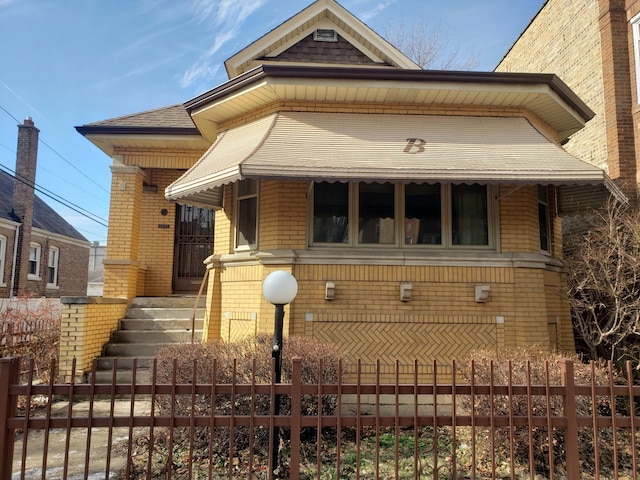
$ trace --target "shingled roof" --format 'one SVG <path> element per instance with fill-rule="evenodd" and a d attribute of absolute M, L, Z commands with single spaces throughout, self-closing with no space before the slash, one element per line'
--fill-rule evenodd
<path fill-rule="evenodd" d="M 103 128 L 111 133 L 117 133 L 116 130 L 120 128 L 126 131 L 143 130 L 149 133 L 158 133 L 163 132 L 195 134 L 199 133 L 189 115 L 182 104 L 178 104 L 170 106 L 147 111 L 119 117 L 104 120 L 76 127 L 76 130 L 82 134 L 87 133 L 97 133 Z"/>
<path fill-rule="evenodd" d="M 33 227 L 52 233 L 68 237 L 76 240 L 89 241 L 42 200 L 37 196 L 34 197 L 34 206 Z M 15 222 L 19 221 L 13 213 L 13 199 L 14 177 L 7 173 L 0 170 L 0 219 L 6 219 Z"/>

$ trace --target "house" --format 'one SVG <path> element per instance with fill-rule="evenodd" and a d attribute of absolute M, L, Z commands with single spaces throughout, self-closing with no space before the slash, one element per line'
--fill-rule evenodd
<path fill-rule="evenodd" d="M 58 298 L 62 296 L 82 296 L 86 295 L 89 242 L 76 230 L 34 193 L 39 131 L 28 117 L 18 128 L 18 138 L 15 176 L 0 170 L 0 298 L 23 296 Z"/>
<path fill-rule="evenodd" d="M 556 72 L 568 86 L 593 109 L 595 116 L 584 128 L 569 137 L 564 147 L 570 153 L 604 169 L 625 190 L 626 196 L 637 200 L 639 150 L 638 146 L 640 121 L 640 52 L 640 2 L 633 0 L 581 0 L 570 2 L 558 0 L 547 0 L 499 64 L 495 71 Z"/>
<path fill-rule="evenodd" d="M 309 336 L 336 344 L 351 359 L 361 358 L 362 373 L 371 374 L 378 359 L 385 375 L 393 371 L 395 359 L 410 368 L 414 358 L 436 359 L 439 372 L 447 376 L 451 360 L 473 349 L 535 345 L 569 351 L 574 347 L 562 260 L 561 207 L 575 209 L 575 192 L 616 190 L 602 169 L 568 154 L 560 145 L 583 128 L 594 112 L 554 74 L 424 71 L 333 0 L 318 0 L 224 62 L 230 80 L 181 104 L 84 125 L 76 129 L 113 159 L 111 203 L 103 299 L 69 306 L 61 364 L 73 354 L 84 369 L 109 335 L 130 298 L 138 296 L 164 296 L 198 289 L 207 267 L 205 340 L 230 340 L 258 332 L 273 332 L 273 307 L 262 296 L 261 285 L 268 273 L 283 269 L 298 278 L 299 294 L 287 308 L 284 334 Z M 90 345 L 81 357 L 77 345 Z"/>

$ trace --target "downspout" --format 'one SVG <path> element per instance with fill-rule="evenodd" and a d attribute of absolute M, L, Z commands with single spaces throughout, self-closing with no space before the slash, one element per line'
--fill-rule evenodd
<path fill-rule="evenodd" d="M 14 298 L 14 289 L 16 270 L 17 255 L 18 251 L 19 231 L 22 224 L 17 224 L 16 228 L 14 240 L 14 249 L 12 263 L 12 269 L 10 285 L 9 298 Z"/>

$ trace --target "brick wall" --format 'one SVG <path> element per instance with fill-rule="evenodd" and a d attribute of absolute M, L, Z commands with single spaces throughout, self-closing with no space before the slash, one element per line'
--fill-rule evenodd
<path fill-rule="evenodd" d="M 273 270 L 286 269 L 295 275 L 299 283 L 298 297 L 286 309 L 284 332 L 289 335 L 306 335 L 336 344 L 353 360 L 360 357 L 370 368 L 378 357 L 393 364 L 391 356 L 409 364 L 415 356 L 438 359 L 443 365 L 473 349 L 535 344 L 547 348 L 558 345 L 562 349 L 573 350 L 573 339 L 568 308 L 564 295 L 566 281 L 557 260 L 539 255 L 537 186 L 503 186 L 499 188 L 500 253 L 461 256 L 448 251 L 443 261 L 427 255 L 407 262 L 381 254 L 378 258 L 351 258 L 359 249 L 329 249 L 322 258 L 307 253 L 307 182 L 279 182 L 263 181 L 260 186 L 259 252 L 227 256 L 233 251 L 228 234 L 232 223 L 232 188 L 225 189 L 225 210 L 218 213 L 216 251 L 221 265 L 212 269 L 213 280 L 209 282 L 208 338 L 229 341 L 258 332 L 273 332 L 274 307 L 263 298 L 261 290 L 263 280 Z M 404 282 L 413 284 L 413 299 L 409 302 L 399 301 L 399 285 Z M 489 302 L 475 302 L 475 285 L 490 285 Z M 336 284 L 336 300 L 328 301 L 323 297 L 327 280 Z M 560 252 L 559 224 L 553 221 L 553 252 Z M 287 216 L 285 223 L 272 217 Z"/>
<path fill-rule="evenodd" d="M 109 339 L 111 333 L 117 329 L 119 319 L 123 318 L 127 305 L 127 299 L 108 299 L 100 297 L 62 297 L 61 301 L 63 305 L 62 311 L 59 374 L 63 381 L 69 381 L 71 377 L 73 359 L 76 358 L 76 377 L 82 378 L 83 373 L 90 371 L 93 359 L 101 355 L 103 346 Z"/>
<path fill-rule="evenodd" d="M 611 0 L 549 0 L 498 66 L 496 71 L 521 71 L 555 73 L 596 113 L 584 129 L 573 135 L 565 147 L 571 153 L 606 170 L 612 178 L 618 179 L 630 197 L 635 198 L 635 187 L 637 180 L 636 130 L 634 124 L 633 113 L 638 111 L 635 95 L 635 75 L 632 69 L 634 63 L 631 31 L 629 20 L 638 10 L 637 1 Z"/>

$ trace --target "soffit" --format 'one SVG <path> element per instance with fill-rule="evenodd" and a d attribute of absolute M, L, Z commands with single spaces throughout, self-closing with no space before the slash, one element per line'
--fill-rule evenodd
<path fill-rule="evenodd" d="M 475 72 L 393 71 L 367 68 L 331 68 L 279 67 L 264 65 L 184 104 L 200 132 L 211 141 L 215 140 L 219 124 L 277 101 L 304 101 L 334 103 L 351 103 L 437 105 L 522 108 L 530 111 L 555 129 L 561 142 L 580 129 L 593 114 L 565 85 L 552 75 L 506 74 Z"/>

